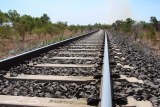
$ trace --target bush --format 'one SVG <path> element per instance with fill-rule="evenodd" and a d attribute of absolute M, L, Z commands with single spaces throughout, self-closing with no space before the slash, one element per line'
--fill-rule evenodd
<path fill-rule="evenodd" d="M 2 40 L 5 39 L 10 39 L 11 37 L 12 32 L 12 28 L 8 25 L 3 25 L 5 26 L 1 26 L 0 29 L 0 37 Z"/>
<path fill-rule="evenodd" d="M 148 29 L 147 33 L 147 37 L 152 40 L 155 40 L 156 38 L 156 31 L 155 30 L 151 25 Z"/>

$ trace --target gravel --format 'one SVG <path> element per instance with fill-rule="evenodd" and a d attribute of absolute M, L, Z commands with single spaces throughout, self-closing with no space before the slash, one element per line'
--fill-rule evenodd
<path fill-rule="evenodd" d="M 127 104 L 127 100 L 125 99 L 129 96 L 132 96 L 137 100 L 139 101 L 146 100 L 150 101 L 152 103 L 153 107 L 159 107 L 160 105 L 160 81 L 158 81 L 160 78 L 160 71 L 159 73 L 160 67 L 159 58 L 151 55 L 148 55 L 146 54 L 134 47 L 132 43 L 127 40 L 125 42 L 125 39 L 118 36 L 114 36 L 116 37 L 111 37 L 110 40 L 111 44 L 117 44 L 117 45 L 121 52 L 123 57 L 125 57 L 125 60 L 121 61 L 120 62 L 120 63 L 125 64 L 129 64 L 129 65 L 134 67 L 134 69 L 133 70 L 129 69 L 125 69 L 119 66 L 119 68 L 116 64 L 117 59 L 114 58 L 115 53 L 114 55 L 112 48 L 110 51 L 111 53 L 110 57 L 111 59 L 111 68 L 113 80 L 114 94 L 114 100 L 115 106 L 118 105 L 122 105 Z M 120 74 L 126 75 L 128 77 L 135 77 L 139 79 L 144 81 L 144 84 L 135 83 L 131 83 L 123 81 L 119 81 L 118 79 Z M 123 101 L 119 101 L 121 100 L 121 97 Z"/>
<path fill-rule="evenodd" d="M 33 67 L 35 66 L 31 67 L 30 65 L 30 67 L 24 64 L 23 64 L 19 66 L 17 66 L 12 68 L 7 71 L 2 71 L 4 72 L 8 72 L 14 75 L 21 74 L 25 74 L 36 75 L 40 74 L 41 75 L 52 75 L 67 76 L 92 76 L 98 73 L 98 72 L 101 73 L 101 69 L 102 69 L 101 67 L 93 68 L 60 68 L 44 67 Z"/>
<path fill-rule="evenodd" d="M 98 98 L 100 93 L 100 84 L 95 82 L 79 83 L 74 83 L 56 82 L 48 82 L 32 81 L 14 80 L 11 81 L 4 78 L 0 80 L 0 85 L 1 83 L 0 90 L 0 94 L 2 95 L 6 95 L 23 96 L 28 96 L 33 97 L 35 96 L 40 97 L 57 98 L 93 98 Z"/>

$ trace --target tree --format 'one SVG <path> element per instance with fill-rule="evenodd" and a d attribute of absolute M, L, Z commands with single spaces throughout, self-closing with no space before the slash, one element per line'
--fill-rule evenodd
<path fill-rule="evenodd" d="M 152 16 L 150 19 L 150 21 L 153 26 L 156 30 L 160 30 L 158 28 L 158 21 L 156 17 Z"/>
<path fill-rule="evenodd" d="M 87 25 L 87 30 L 91 31 L 92 29 L 93 31 L 93 26 L 90 24 Z"/>
<path fill-rule="evenodd" d="M 38 17 L 32 19 L 35 21 L 33 21 L 34 23 L 34 28 L 37 29 L 35 28 L 39 28 L 43 27 L 43 25 L 42 20 Z"/>
<path fill-rule="evenodd" d="M 34 19 L 29 15 L 24 15 L 23 18 L 25 18 L 27 28 L 27 32 L 28 31 L 31 36 L 32 34 L 32 33 L 34 26 Z"/>
<path fill-rule="evenodd" d="M 8 15 L 9 23 L 10 21 L 13 25 L 14 27 L 15 25 L 19 20 L 20 18 L 20 14 L 15 10 L 10 10 L 8 11 Z"/>
<path fill-rule="evenodd" d="M 123 27 L 123 23 L 125 23 L 121 20 L 117 20 L 115 23 L 115 30 L 118 31 L 116 30 L 121 30 Z"/>
<path fill-rule="evenodd" d="M 0 11 L 0 25 L 1 25 L 6 21 L 6 17 L 4 13 Z"/>
<path fill-rule="evenodd" d="M 135 22 L 135 21 L 130 18 L 127 18 L 125 22 L 126 22 L 125 25 L 125 32 L 132 33 L 132 27 Z"/>
<path fill-rule="evenodd" d="M 50 22 L 50 18 L 47 14 L 43 14 L 40 18 L 43 24 L 46 24 Z"/>
<path fill-rule="evenodd" d="M 15 24 L 15 28 L 17 32 L 22 39 L 20 40 L 24 41 L 26 33 L 27 33 L 28 31 L 29 33 L 32 28 L 32 21 L 30 20 L 30 16 L 24 15 L 22 16 L 21 16 L 17 22 Z"/>
<path fill-rule="evenodd" d="M 101 24 L 100 23 L 96 23 L 92 26 L 94 26 L 94 28 L 99 29 L 101 28 Z"/>

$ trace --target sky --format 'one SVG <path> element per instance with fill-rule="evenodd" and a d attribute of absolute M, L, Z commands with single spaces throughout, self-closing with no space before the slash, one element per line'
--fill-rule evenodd
<path fill-rule="evenodd" d="M 98 23 L 107 24 L 111 24 L 117 20 L 124 20 L 127 18 L 132 18 L 137 21 L 143 20 L 145 21 L 149 21 L 151 16 L 155 16 L 156 18 L 160 20 L 160 0 L 0 0 L 0 10 L 4 12 L 6 12 L 11 9 L 16 11 L 22 15 L 26 14 L 29 15 L 36 17 L 40 17 L 44 13 L 48 14 L 48 15 L 53 23 L 59 21 L 68 22 L 69 26 L 71 24 L 77 24 L 84 25 Z"/>

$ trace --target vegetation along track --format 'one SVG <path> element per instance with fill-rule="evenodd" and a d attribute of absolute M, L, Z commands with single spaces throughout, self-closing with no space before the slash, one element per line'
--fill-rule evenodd
<path fill-rule="evenodd" d="M 39 106 L 52 107 L 50 106 L 59 107 L 68 107 L 72 106 L 77 107 L 85 107 L 96 106 L 100 105 L 101 95 L 101 79 L 103 60 L 104 38 L 104 31 L 100 30 L 101 31 L 95 31 L 85 35 L 59 43 L 39 49 L 8 59 L 4 60 L 0 62 L 1 66 L 0 69 L 1 73 L 0 82 L 0 105 L 3 105 L 4 107 L 13 106 Z"/>

